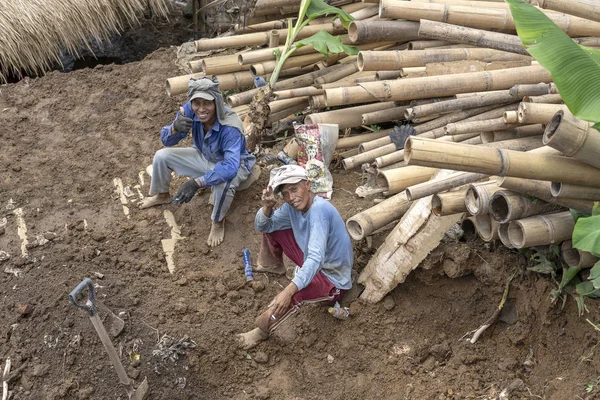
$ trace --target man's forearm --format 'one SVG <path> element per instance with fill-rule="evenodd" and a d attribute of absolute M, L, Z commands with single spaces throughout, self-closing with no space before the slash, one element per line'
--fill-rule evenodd
<path fill-rule="evenodd" d="M 263 206 L 262 209 L 263 214 L 267 217 L 270 218 L 273 212 L 273 207 L 267 206 Z"/>

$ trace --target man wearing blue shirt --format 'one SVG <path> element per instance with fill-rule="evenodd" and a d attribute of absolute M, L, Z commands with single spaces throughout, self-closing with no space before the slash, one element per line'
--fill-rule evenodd
<path fill-rule="evenodd" d="M 237 187 L 250 177 L 256 158 L 247 152 L 242 122 L 235 112 L 224 105 L 223 96 L 218 87 L 218 81 L 207 78 L 189 80 L 188 101 L 179 111 L 173 123 L 161 129 L 161 141 L 165 147 L 157 152 L 154 157 L 152 178 L 149 192 L 150 196 L 140 205 L 142 209 L 172 202 L 176 204 L 188 203 L 200 188 L 211 188 L 213 206 L 211 230 L 207 242 L 208 246 L 218 246 L 224 239 L 224 218 L 231 204 Z M 169 190 L 172 170 L 179 175 L 193 178 L 182 184 L 172 199 Z M 185 148 L 173 147 L 186 137 L 191 129 L 193 146 Z"/>
<path fill-rule="evenodd" d="M 284 254 L 299 266 L 292 281 L 270 302 L 268 309 L 255 320 L 257 328 L 239 336 L 241 346 L 250 349 L 266 339 L 285 320 L 298 311 L 303 304 L 323 302 L 333 303 L 339 299 L 344 291 L 351 288 L 351 272 L 353 264 L 352 244 L 343 220 L 337 210 L 326 200 L 312 192 L 305 169 L 296 165 L 286 165 L 272 170 L 268 189 L 264 190 L 262 198 L 263 206 L 256 214 L 255 226 L 258 231 L 263 232 L 263 242 L 259 256 L 257 270 L 278 273 L 285 272 L 282 255 Z M 275 195 L 280 193 L 285 203 L 279 209 L 274 210 L 276 203 Z"/>

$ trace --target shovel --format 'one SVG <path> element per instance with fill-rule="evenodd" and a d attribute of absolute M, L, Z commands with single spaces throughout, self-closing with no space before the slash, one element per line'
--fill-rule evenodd
<path fill-rule="evenodd" d="M 87 311 L 89 315 L 90 319 L 100 338 L 118 375 L 121 382 L 124 385 L 130 400 L 143 400 L 147 398 L 148 392 L 148 384 L 146 379 L 141 383 L 137 389 L 134 389 L 133 382 L 127 375 L 126 372 L 102 322 L 98 315 L 95 302 L 95 292 L 93 284 L 89 278 L 85 278 L 69 295 L 70 300 L 74 305 Z M 77 296 L 87 287 L 88 289 L 88 298 L 85 304 L 77 303 Z"/>

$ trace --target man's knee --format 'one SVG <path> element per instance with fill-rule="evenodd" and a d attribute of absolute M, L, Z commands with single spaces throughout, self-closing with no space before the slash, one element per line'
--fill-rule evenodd
<path fill-rule="evenodd" d="M 170 159 L 171 153 L 170 149 L 166 148 L 162 148 L 155 153 L 154 157 L 153 164 L 160 163 L 165 163 Z"/>

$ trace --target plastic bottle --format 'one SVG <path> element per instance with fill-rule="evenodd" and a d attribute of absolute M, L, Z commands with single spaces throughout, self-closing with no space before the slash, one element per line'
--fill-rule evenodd
<path fill-rule="evenodd" d="M 285 164 L 287 165 L 291 164 L 295 165 L 298 163 L 294 159 L 290 157 L 289 157 L 283 150 L 278 153 L 277 158 Z"/>
<path fill-rule="evenodd" d="M 350 309 L 347 307 L 343 307 L 343 309 L 337 301 L 333 307 L 329 307 L 328 312 L 333 316 L 338 319 L 342 320 L 346 320 L 349 318 L 350 314 Z"/>
<path fill-rule="evenodd" d="M 242 250 L 244 267 L 246 279 L 248 281 L 252 281 L 254 280 L 251 263 L 251 254 L 249 249 L 245 248 Z"/>

